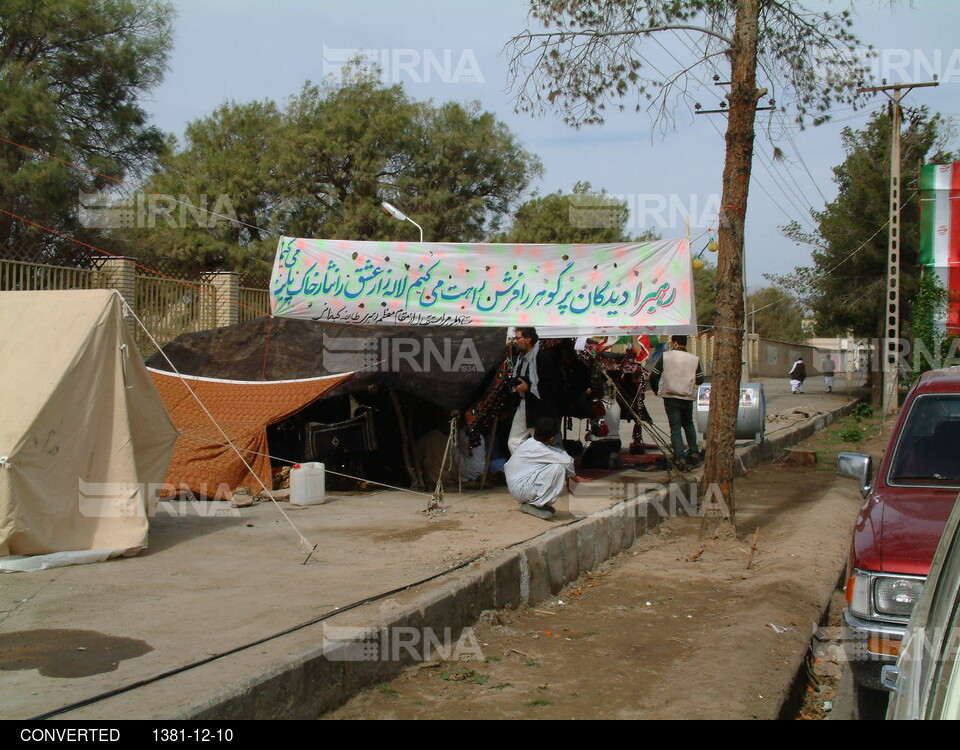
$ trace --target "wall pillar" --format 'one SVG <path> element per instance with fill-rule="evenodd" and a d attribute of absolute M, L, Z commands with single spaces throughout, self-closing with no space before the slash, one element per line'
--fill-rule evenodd
<path fill-rule="evenodd" d="M 119 256 L 112 256 L 102 260 L 99 268 L 101 275 L 101 288 L 117 290 L 130 309 L 136 312 L 136 258 Z M 132 335 L 136 333 L 137 324 L 135 318 L 124 308 L 124 319 Z"/>
<path fill-rule="evenodd" d="M 239 319 L 239 292 L 240 280 L 238 272 L 221 271 L 210 274 L 210 283 L 216 296 L 215 327 L 223 327 L 237 324 Z"/>

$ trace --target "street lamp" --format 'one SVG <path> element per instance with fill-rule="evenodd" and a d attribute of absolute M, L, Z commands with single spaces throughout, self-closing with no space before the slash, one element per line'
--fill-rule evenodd
<path fill-rule="evenodd" d="M 380 206 L 383 213 L 400 221 L 407 221 L 415 225 L 418 229 L 420 233 L 420 242 L 422 243 L 424 240 L 423 230 L 421 226 L 391 204 L 385 201 L 383 201 Z"/>

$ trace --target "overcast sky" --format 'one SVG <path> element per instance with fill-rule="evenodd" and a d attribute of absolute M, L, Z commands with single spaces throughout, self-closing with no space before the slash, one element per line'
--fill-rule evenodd
<path fill-rule="evenodd" d="M 175 43 L 167 76 L 147 106 L 158 126 L 181 137 L 186 123 L 207 115 L 224 101 L 283 100 L 298 91 L 306 80 L 321 81 L 326 74 L 338 75 L 340 64 L 361 49 L 382 65 L 387 83 L 401 82 L 412 98 L 479 103 L 509 126 L 526 149 L 541 157 L 546 172 L 534 187 L 540 194 L 569 189 L 579 180 L 625 198 L 632 209 L 629 231 L 634 234 L 653 227 L 665 237 L 683 236 L 688 215 L 696 253 L 705 245 L 719 205 L 723 152 L 724 115 L 693 116 L 689 104 L 676 107 L 674 128 L 662 134 L 645 112 L 614 113 L 604 125 L 572 130 L 551 113 L 534 118 L 515 112 L 507 84 L 507 62 L 502 50 L 507 39 L 528 27 L 527 4 L 517 0 L 196 0 L 176 0 Z M 843 160 L 839 135 L 843 126 L 860 127 L 887 99 L 876 98 L 860 111 L 839 107 L 833 123 L 801 132 L 788 117 L 760 118 L 747 222 L 746 275 L 751 286 L 763 284 L 762 273 L 785 273 L 810 262 L 809 248 L 795 246 L 778 229 L 792 219 L 810 228 L 809 210 L 836 196 L 830 168 Z M 854 32 L 879 51 L 874 67 L 891 82 L 929 80 L 931 71 L 940 75 L 941 87 L 914 90 L 904 103 L 960 117 L 960 0 L 915 0 L 892 12 L 888 3 L 877 0 L 857 4 Z M 685 35 L 652 50 L 657 65 L 691 56 L 696 37 Z M 690 96 L 712 110 L 719 103 L 716 86 Z M 775 144 L 787 158 L 774 164 L 770 155 Z M 816 3 L 840 10 L 850 3 Z"/>

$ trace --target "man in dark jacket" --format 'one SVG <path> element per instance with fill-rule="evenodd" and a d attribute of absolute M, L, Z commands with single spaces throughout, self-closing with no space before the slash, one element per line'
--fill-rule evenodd
<path fill-rule="evenodd" d="M 806 368 L 802 357 L 798 357 L 789 373 L 791 389 L 792 393 L 803 393 L 803 386 L 806 376 Z"/>
<path fill-rule="evenodd" d="M 509 452 L 514 453 L 523 441 L 533 434 L 533 428 L 541 417 L 560 418 L 559 394 L 560 390 L 560 380 L 559 367 L 547 351 L 541 349 L 536 329 L 531 327 L 516 327 L 513 340 L 521 354 L 514 366 L 515 385 L 514 390 L 520 397 L 520 402 L 515 413 L 508 441 Z"/>

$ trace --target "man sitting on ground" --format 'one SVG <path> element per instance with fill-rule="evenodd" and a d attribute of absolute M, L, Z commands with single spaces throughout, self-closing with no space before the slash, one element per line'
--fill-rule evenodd
<path fill-rule="evenodd" d="M 537 420 L 533 436 L 522 442 L 506 464 L 504 469 L 509 491 L 521 504 L 521 511 L 543 519 L 551 519 L 555 511 L 554 505 L 565 487 L 567 478 L 574 476 L 574 459 L 560 448 L 554 445 L 559 429 L 558 420 L 552 417 L 542 417 Z"/>

